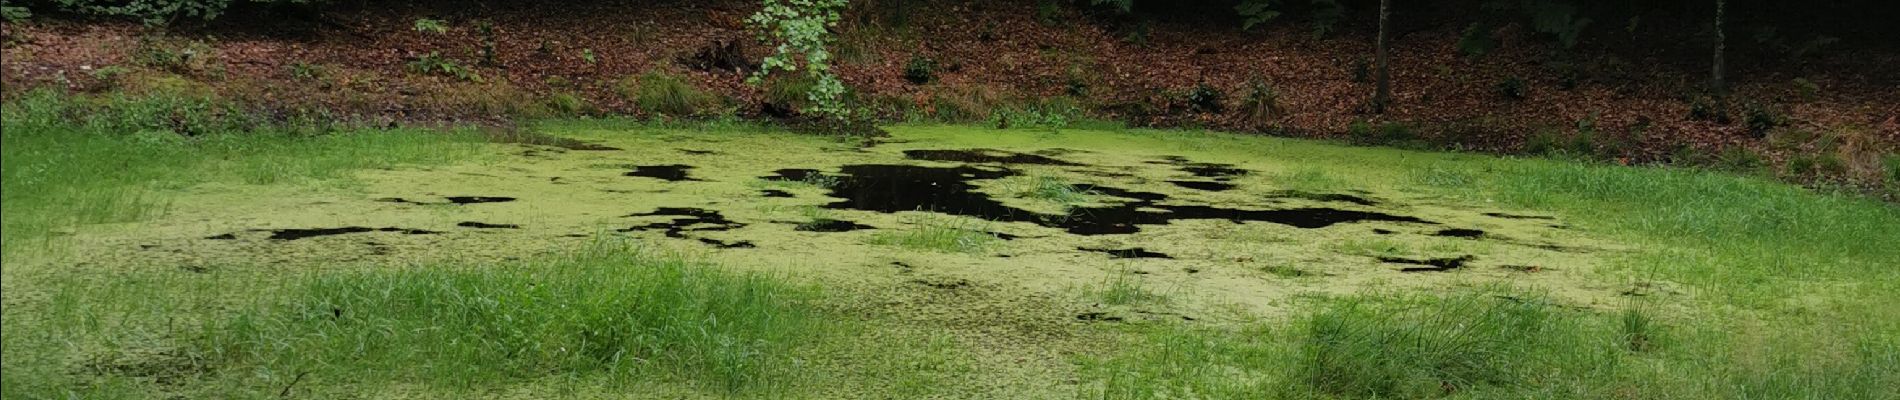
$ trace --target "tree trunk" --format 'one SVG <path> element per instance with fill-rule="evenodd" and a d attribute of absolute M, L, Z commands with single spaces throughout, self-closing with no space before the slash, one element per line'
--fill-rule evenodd
<path fill-rule="evenodd" d="M 1715 41 L 1712 65 L 1711 88 L 1718 96 L 1726 94 L 1727 87 L 1725 77 L 1725 63 L 1724 58 L 1726 37 L 1723 26 L 1726 0 L 1716 0 L 1714 27 Z"/>
<path fill-rule="evenodd" d="M 1373 102 L 1373 112 L 1378 113 L 1383 113 L 1386 107 L 1391 100 L 1390 85 L 1389 56 L 1389 6 L 1390 0 L 1381 0 L 1379 11 L 1379 29 L 1376 44 L 1376 93 Z"/>

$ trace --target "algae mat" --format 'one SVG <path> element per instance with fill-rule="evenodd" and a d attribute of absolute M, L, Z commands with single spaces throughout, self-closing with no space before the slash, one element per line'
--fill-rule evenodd
<path fill-rule="evenodd" d="M 905 312 L 971 314 L 1026 298 L 1057 306 L 1033 318 L 1084 323 L 1138 320 L 1233 320 L 1279 315 L 1295 307 L 1293 300 L 1309 294 L 1349 294 L 1373 288 L 1435 289 L 1500 283 L 1549 290 L 1557 299 L 1581 306 L 1611 302 L 1617 291 L 1594 276 L 1597 264 L 1625 248 L 1567 225 L 1561 215 L 1506 209 L 1406 189 L 1407 172 L 1378 166 L 1380 158 L 1463 156 L 1355 148 L 1366 157 L 1337 157 L 1338 147 L 1305 142 L 1218 134 L 1155 132 L 982 130 L 965 127 L 895 127 L 892 139 L 872 146 L 854 146 L 823 138 L 771 132 L 695 131 L 571 123 L 543 128 L 547 133 L 596 144 L 577 149 L 519 144 L 491 144 L 491 156 L 456 165 L 363 171 L 352 188 L 277 186 L 203 186 L 183 190 L 159 220 L 90 229 L 75 236 L 81 268 L 179 268 L 197 271 L 241 265 L 298 270 L 330 268 L 397 268 L 447 260 L 474 261 L 507 259 L 554 251 L 604 237 L 616 237 L 740 269 L 770 272 L 823 285 L 916 291 L 919 298 L 963 291 L 998 292 L 980 309 L 942 310 L 924 306 Z"/>

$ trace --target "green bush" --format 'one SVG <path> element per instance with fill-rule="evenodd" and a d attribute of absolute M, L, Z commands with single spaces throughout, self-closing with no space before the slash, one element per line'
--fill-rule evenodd
<path fill-rule="evenodd" d="M 1819 96 L 1822 90 L 1820 86 L 1812 81 L 1807 79 L 1798 77 L 1791 80 L 1791 85 L 1796 89 L 1797 93 L 1802 99 L 1809 100 L 1814 100 Z"/>
<path fill-rule="evenodd" d="M 936 62 L 930 58 L 919 56 L 913 56 L 905 65 L 903 72 L 903 77 L 910 83 L 919 85 L 928 83 L 934 80 L 934 73 L 937 67 Z"/>
<path fill-rule="evenodd" d="M 437 52 L 432 52 L 418 57 L 407 64 L 407 68 L 412 72 L 428 75 L 436 75 L 447 76 L 471 82 L 485 82 L 484 78 L 470 67 L 464 65 L 456 60 L 442 56 Z"/>
<path fill-rule="evenodd" d="M 1284 111 L 1278 101 L 1279 94 L 1264 81 L 1256 79 L 1250 82 L 1247 93 L 1241 102 L 1241 110 L 1250 122 L 1256 125 L 1260 125 L 1279 119 Z"/>
<path fill-rule="evenodd" d="M 1473 57 L 1482 56 L 1495 49 L 1499 43 L 1493 36 L 1494 25 L 1483 22 L 1474 22 L 1464 30 L 1456 46 L 1461 53 Z"/>
<path fill-rule="evenodd" d="M 694 116 L 708 112 L 717 105 L 718 99 L 695 87 L 680 77 L 664 72 L 655 70 L 622 81 L 620 88 L 622 95 L 630 98 L 641 109 L 654 114 L 678 117 Z"/>
<path fill-rule="evenodd" d="M 1688 100 L 1690 110 L 1688 115 L 1689 119 L 1697 121 L 1708 121 L 1722 124 L 1726 124 L 1730 122 L 1730 116 L 1726 106 L 1718 99 L 1708 96 L 1692 96 Z"/>
<path fill-rule="evenodd" d="M 94 16 L 137 19 L 149 25 L 156 25 L 188 19 L 207 21 L 215 19 L 223 15 L 230 6 L 238 2 L 261 4 L 322 4 L 328 0 L 49 0 L 45 2 L 63 11 Z"/>
<path fill-rule="evenodd" d="M 1787 173 L 1792 176 L 1800 177 L 1831 176 L 1839 176 L 1845 173 L 1847 168 L 1845 161 L 1835 154 L 1826 153 L 1818 154 L 1798 154 L 1789 158 L 1786 165 Z"/>
<path fill-rule="evenodd" d="M 1500 81 L 1495 85 L 1495 89 L 1498 94 L 1506 98 L 1514 100 L 1521 100 L 1527 98 L 1529 89 L 1527 82 L 1518 77 L 1509 77 Z"/>
<path fill-rule="evenodd" d="M 1225 95 L 1221 90 L 1203 82 L 1197 84 L 1187 92 L 1183 98 L 1184 103 L 1188 105 L 1191 111 L 1206 113 L 1221 113 L 1224 108 Z"/>
<path fill-rule="evenodd" d="M 157 35 L 141 36 L 132 56 L 134 63 L 147 67 L 187 75 L 201 75 L 220 72 L 221 66 L 217 64 L 218 59 L 217 50 L 204 41 Z"/>
<path fill-rule="evenodd" d="M 562 115 L 570 116 L 592 114 L 595 110 L 593 105 L 585 99 L 575 94 L 567 92 L 558 92 L 550 95 L 547 101 L 549 108 Z"/>
<path fill-rule="evenodd" d="M 1788 118 L 1779 111 L 1771 106 L 1757 103 L 1750 103 L 1745 109 L 1745 124 L 1751 137 L 1760 138 L 1765 137 L 1770 130 L 1788 123 Z"/>

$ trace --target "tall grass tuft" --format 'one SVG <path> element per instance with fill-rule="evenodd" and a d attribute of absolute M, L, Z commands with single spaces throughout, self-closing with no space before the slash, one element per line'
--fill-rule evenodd
<path fill-rule="evenodd" d="M 704 114 L 717 105 L 718 99 L 693 85 L 681 77 L 661 71 L 655 70 L 622 81 L 619 86 L 622 95 L 631 99 L 643 110 L 652 113 L 676 117 L 686 117 Z"/>
<path fill-rule="evenodd" d="M 602 244 L 572 255 L 543 261 L 470 269 L 404 269 L 324 275 L 296 288 L 277 303 L 244 312 L 212 328 L 206 342 L 213 353 L 232 363 L 272 371 L 297 371 L 462 385 L 550 376 L 608 376 L 633 380 L 682 381 L 730 392 L 767 387 L 788 377 L 790 349 L 813 334 L 815 319 L 805 305 L 810 293 L 760 276 L 729 273 L 681 261 L 644 255 L 623 244 Z"/>
<path fill-rule="evenodd" d="M 988 231 L 989 221 L 976 220 L 933 214 L 921 214 L 908 221 L 913 228 L 899 231 L 882 230 L 869 238 L 871 244 L 896 246 L 915 249 L 955 253 L 976 253 L 986 251 L 1001 241 L 997 234 Z"/>
<path fill-rule="evenodd" d="M 1351 300 L 1340 302 L 1312 315 L 1306 322 L 1305 333 L 1299 345 L 1299 378 L 1310 390 L 1331 395 L 1378 398 L 1418 398 L 1450 393 L 1482 386 L 1509 385 L 1520 381 L 1526 372 L 1536 368 L 1532 358 L 1552 316 L 1545 306 L 1529 302 L 1513 302 L 1474 296 L 1461 296 L 1435 300 L 1398 310 L 1380 310 L 1377 305 Z"/>

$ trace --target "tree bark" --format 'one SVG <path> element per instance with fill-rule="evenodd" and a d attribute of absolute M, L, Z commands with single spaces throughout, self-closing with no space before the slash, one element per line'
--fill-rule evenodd
<path fill-rule="evenodd" d="M 1726 94 L 1727 86 L 1725 76 L 1725 63 L 1724 59 L 1726 35 L 1723 28 L 1726 0 L 1716 0 L 1716 5 L 1714 23 L 1714 29 L 1715 41 L 1712 64 L 1711 89 L 1718 95 Z"/>
<path fill-rule="evenodd" d="M 1391 100 L 1390 85 L 1389 56 L 1389 6 L 1390 0 L 1381 0 L 1379 11 L 1379 29 L 1376 44 L 1376 91 L 1372 106 L 1375 113 L 1383 113 L 1386 107 Z"/>

